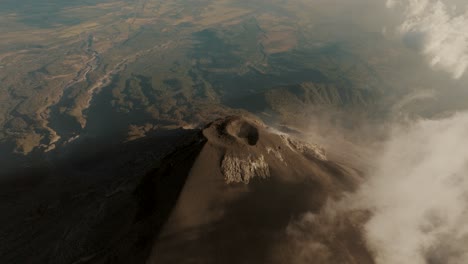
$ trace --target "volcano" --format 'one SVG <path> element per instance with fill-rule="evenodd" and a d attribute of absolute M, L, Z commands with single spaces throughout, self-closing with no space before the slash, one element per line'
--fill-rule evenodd
<path fill-rule="evenodd" d="M 372 263 L 372 259 L 361 238 L 358 221 L 366 216 L 328 217 L 324 211 L 327 203 L 341 197 L 344 193 L 353 191 L 362 179 L 356 169 L 327 159 L 326 151 L 316 145 L 302 142 L 293 137 L 277 131 L 252 118 L 232 116 L 217 120 L 205 127 L 191 143 L 171 154 L 159 169 L 147 175 L 139 188 L 140 199 L 144 197 L 145 211 L 149 217 L 164 208 L 168 190 L 180 188 L 176 201 L 152 246 L 148 263 L 298 263 L 314 261 L 313 263 Z M 311 249 L 315 246 L 321 247 L 317 252 Z M 303 247 L 313 247 L 304 251 Z M 298 235 L 303 241 L 298 242 Z"/>
<path fill-rule="evenodd" d="M 359 170 L 346 162 L 341 162 L 320 146 L 299 140 L 300 136 L 280 132 L 251 117 L 229 116 L 215 121 L 200 129 L 174 131 L 146 137 L 94 153 L 87 149 L 76 151 L 86 155 L 66 157 L 41 169 L 41 177 L 37 177 L 38 168 L 31 168 L 20 175 L 13 175 L 2 186 L 5 194 L 1 202 L 5 214 L 0 223 L 7 228 L 0 235 L 4 243 L 0 246 L 0 257 L 7 263 L 178 263 L 272 263 L 277 264 L 288 263 L 372 263 L 371 254 L 364 243 L 361 230 L 368 216 L 365 212 L 342 213 L 330 205 L 358 187 L 363 179 Z M 97 144 L 85 144 L 92 148 Z M 16 230 L 22 230 L 19 238 Z"/>

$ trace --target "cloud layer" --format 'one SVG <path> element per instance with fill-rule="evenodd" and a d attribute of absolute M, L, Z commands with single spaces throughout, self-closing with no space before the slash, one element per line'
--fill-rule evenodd
<path fill-rule="evenodd" d="M 455 5 L 449 5 L 449 1 L 437 0 L 387 0 L 387 7 L 397 9 L 402 8 L 404 15 L 404 21 L 399 28 L 399 31 L 402 35 L 406 43 L 421 50 L 429 59 L 432 66 L 436 68 L 444 70 L 452 74 L 457 79 L 462 77 L 468 67 L 468 11 L 467 6 Z"/>
<path fill-rule="evenodd" d="M 466 143 L 468 136 L 468 113 L 463 113 L 441 120 L 424 120 L 409 126 L 403 126 L 395 130 L 376 163 L 376 168 L 369 180 L 362 188 L 355 198 L 361 207 L 373 211 L 373 216 L 364 228 L 368 246 L 374 251 L 377 264 L 407 263 L 412 264 L 464 264 L 468 259 L 468 190 L 468 150 Z"/>

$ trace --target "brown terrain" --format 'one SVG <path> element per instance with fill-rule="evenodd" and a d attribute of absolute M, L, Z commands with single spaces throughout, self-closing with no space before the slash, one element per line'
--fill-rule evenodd
<path fill-rule="evenodd" d="M 104 131 L 95 124 L 115 116 L 125 121 L 120 125 L 135 136 L 135 127 L 158 126 L 156 129 L 195 126 L 206 123 L 215 116 L 223 116 L 233 108 L 250 108 L 254 106 L 281 115 L 290 115 L 276 106 L 276 101 L 294 106 L 295 102 L 269 91 L 282 87 L 303 87 L 316 97 L 303 103 L 340 105 L 344 103 L 357 108 L 374 104 L 378 95 L 392 85 L 393 63 L 409 56 L 403 50 L 388 46 L 382 37 L 376 38 L 374 31 L 356 31 L 348 43 L 336 42 L 335 37 L 345 31 L 334 27 L 335 17 L 326 14 L 322 9 L 328 10 L 326 3 L 310 3 L 298 0 L 241 3 L 230 0 L 168 1 L 154 0 L 122 1 L 92 0 L 85 3 L 53 0 L 50 4 L 26 0 L 19 3 L 10 0 L 0 3 L 0 92 L 0 154 L 5 155 L 13 152 L 22 155 L 50 152 L 83 135 L 95 136 L 95 130 Z M 248 107 L 236 103 L 263 93 L 272 107 L 253 104 Z M 394 55 L 386 57 L 375 56 L 384 52 Z M 110 110 L 103 113 L 102 108 L 110 105 Z M 31 14 L 30 9 L 40 11 Z M 367 40 L 363 49 L 362 40 Z"/>
<path fill-rule="evenodd" d="M 149 263 L 308 263 L 312 259 L 317 263 L 373 263 L 371 255 L 363 243 L 360 227 L 368 215 L 364 212 L 352 213 L 333 217 L 327 212 L 326 204 L 340 198 L 344 193 L 353 191 L 363 178 L 355 168 L 328 160 L 325 151 L 318 146 L 302 142 L 284 134 L 278 134 L 255 119 L 232 116 L 215 121 L 206 127 L 194 149 L 185 149 L 173 155 L 185 157 L 183 163 L 177 163 L 180 159 L 172 159 L 172 169 L 165 169 L 163 174 L 155 174 L 161 177 L 187 178 L 173 209 L 153 245 Z M 155 181 L 155 175 L 149 174 L 145 178 L 151 185 L 145 185 L 146 196 L 154 197 L 152 201 L 147 201 L 147 210 L 154 215 L 161 199 L 160 181 Z M 186 163 L 193 163 L 188 168 Z"/>
<path fill-rule="evenodd" d="M 150 263 L 292 263 L 302 263 L 312 256 L 323 261 L 315 263 L 372 263 L 370 254 L 361 239 L 360 226 L 367 217 L 365 213 L 357 213 L 337 218 L 327 212 L 327 204 L 354 190 L 362 179 L 358 170 L 348 165 L 329 160 L 326 152 L 319 146 L 302 142 L 285 134 L 277 132 L 252 117 L 231 116 L 212 122 L 202 130 L 177 130 L 134 140 L 118 147 L 114 145 L 95 153 L 74 150 L 69 153 L 87 153 L 86 156 L 64 156 L 61 162 L 47 167 L 30 169 L 36 172 L 34 177 L 27 171 L 3 178 L 1 204 L 6 217 L 2 217 L 0 256 L 2 263 L 142 263 L 146 260 Z M 304 249 L 310 245 L 316 250 Z"/>

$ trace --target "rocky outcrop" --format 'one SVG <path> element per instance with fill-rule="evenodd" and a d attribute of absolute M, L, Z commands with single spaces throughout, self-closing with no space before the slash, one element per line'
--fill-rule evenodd
<path fill-rule="evenodd" d="M 286 145 L 292 150 L 303 154 L 309 156 L 325 161 L 327 160 L 326 154 L 324 149 L 318 145 L 300 141 L 283 134 L 281 137 Z"/>
<path fill-rule="evenodd" d="M 228 154 L 224 156 L 221 166 L 221 169 L 225 179 L 226 183 L 243 183 L 248 184 L 250 180 L 256 177 L 264 179 L 270 177 L 269 166 L 266 162 L 264 156 L 255 157 L 249 156 L 245 158 L 242 158 Z"/>

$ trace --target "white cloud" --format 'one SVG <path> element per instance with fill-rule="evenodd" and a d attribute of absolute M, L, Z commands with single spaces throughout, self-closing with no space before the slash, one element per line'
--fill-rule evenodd
<path fill-rule="evenodd" d="M 452 74 L 454 78 L 461 78 L 468 67 L 468 12 L 466 4 L 462 7 L 465 11 L 458 14 L 456 5 L 449 5 L 447 1 L 437 0 L 386 0 L 387 7 L 392 8 L 403 7 L 405 20 L 398 29 L 405 39 L 417 39 L 418 42 L 422 42 L 422 52 L 428 56 L 431 65 L 436 68 L 442 69 Z"/>
<path fill-rule="evenodd" d="M 423 120 L 409 126 L 403 126 L 395 130 L 380 156 L 377 158 L 375 170 L 356 196 L 352 197 L 354 201 L 358 201 L 360 208 L 369 209 L 374 213 L 364 229 L 368 246 L 375 252 L 377 264 L 428 264 L 466 264 L 468 259 L 468 188 L 468 148 L 466 144 L 468 137 L 468 113 L 463 113 L 441 120 Z"/>

